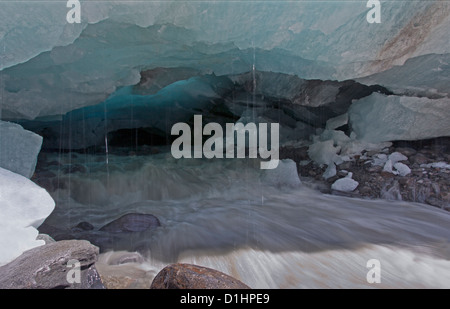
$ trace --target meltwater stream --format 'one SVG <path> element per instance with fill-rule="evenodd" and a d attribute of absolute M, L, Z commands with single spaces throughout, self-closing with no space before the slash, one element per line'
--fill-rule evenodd
<path fill-rule="evenodd" d="M 104 158 L 93 155 L 69 154 L 48 154 L 39 167 L 47 175 L 46 186 L 56 202 L 56 209 L 45 223 L 60 229 L 69 229 L 80 222 L 87 221 L 97 229 L 124 214 L 133 212 L 152 214 L 159 218 L 161 226 L 153 230 L 139 233 L 123 240 L 114 240 L 111 250 L 105 250 L 97 264 L 102 276 L 128 278 L 134 283 L 128 287 L 148 287 L 153 277 L 166 265 L 173 262 L 187 262 L 214 268 L 234 276 L 253 288 L 399 288 L 450 287 L 450 214 L 442 210 L 421 204 L 380 200 L 366 200 L 322 194 L 299 182 L 294 162 L 283 161 L 275 171 L 261 171 L 257 161 L 241 159 L 227 160 L 173 159 L 170 154 L 135 156 L 117 156 L 110 153 L 107 170 Z M 372 259 L 380 260 L 381 267 L 381 284 L 369 284 L 366 277 L 369 270 L 366 263 Z M 124 265 L 116 262 L 137 249 L 145 259 Z"/>

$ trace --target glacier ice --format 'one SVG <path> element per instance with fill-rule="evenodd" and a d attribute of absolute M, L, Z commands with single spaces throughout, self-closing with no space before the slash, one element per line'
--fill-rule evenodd
<path fill-rule="evenodd" d="M 20 125 L 8 122 L 0 121 L 0 167 L 4 168 L 31 179 L 35 169 L 39 152 L 40 152 L 43 138 L 35 133 L 23 129 Z"/>
<path fill-rule="evenodd" d="M 280 160 L 278 166 L 274 169 L 264 170 L 262 176 L 263 181 L 266 183 L 274 186 L 283 187 L 289 186 L 290 187 L 298 187 L 301 183 L 297 172 L 297 168 L 296 164 L 293 160 L 289 159 Z"/>
<path fill-rule="evenodd" d="M 356 101 L 352 105 L 349 110 L 349 120 L 351 128 L 356 134 L 358 139 L 373 143 L 400 140 L 409 140 L 426 139 L 443 136 L 448 136 L 450 131 L 450 107 L 449 109 L 450 101 L 448 98 L 436 99 L 431 99 L 424 97 L 417 97 L 397 96 L 393 95 L 387 96 L 382 94 L 374 93 L 369 96 Z"/>
<path fill-rule="evenodd" d="M 394 71 L 388 76 L 363 81 L 372 84 L 390 80 L 397 81 L 408 79 L 407 85 L 419 87 L 426 77 L 433 77 L 435 81 L 426 84 L 426 88 L 432 88 L 436 85 L 438 93 L 443 93 L 448 82 L 448 56 L 450 49 L 446 31 L 450 22 L 450 5 L 444 1 L 389 2 L 383 5 L 383 22 L 374 27 L 365 20 L 367 8 L 364 2 L 260 2 L 244 1 L 220 2 L 194 1 L 144 2 L 127 1 L 113 2 L 82 1 L 82 24 L 68 24 L 65 19 L 67 9 L 64 2 L 54 0 L 29 4 L 21 1 L 2 1 L 0 13 L 0 44 L 3 48 L 0 64 L 3 100 L 1 109 L 3 119 L 33 118 L 56 114 L 61 115 L 81 107 L 100 103 L 121 87 L 135 85 L 140 82 L 140 72 L 160 68 L 173 69 L 185 78 L 193 74 L 233 75 L 251 71 L 254 66 L 255 70 L 289 74 L 308 79 L 333 79 L 342 80 L 367 76 L 405 65 L 404 71 Z M 304 101 L 312 99 L 324 103 L 342 90 L 332 81 L 316 92 L 304 93 L 297 97 Z M 290 77 L 290 81 L 274 79 L 269 93 L 292 97 L 294 88 L 285 85 L 296 85 L 295 77 Z M 440 76 L 438 82 L 431 72 L 410 59 L 429 56 L 439 55 L 430 60 Z M 150 92 L 159 89 L 149 85 Z M 333 102 L 340 101 L 338 95 Z"/>
<path fill-rule="evenodd" d="M 337 174 L 337 171 L 336 166 L 334 162 L 331 162 L 328 166 L 323 175 L 321 176 L 325 179 L 327 179 L 333 177 Z"/>
<path fill-rule="evenodd" d="M 338 156 L 337 154 L 340 150 L 340 146 L 336 147 L 335 148 L 333 140 L 328 140 L 324 141 L 318 141 L 308 147 L 308 154 L 311 159 L 318 164 L 324 164 L 328 165 L 335 161 Z"/>
<path fill-rule="evenodd" d="M 36 240 L 38 233 L 37 229 L 53 210 L 56 205 L 50 195 L 43 189 L 24 177 L 4 169 L 0 167 L 0 245 L 2 249 L 0 251 L 0 265 L 4 265 L 20 255 L 25 251 L 45 243 L 41 240 Z"/>
<path fill-rule="evenodd" d="M 329 130 L 334 130 L 338 128 L 347 124 L 348 124 L 348 115 L 349 114 L 345 113 L 344 114 L 328 119 L 326 123 L 326 129 Z"/>

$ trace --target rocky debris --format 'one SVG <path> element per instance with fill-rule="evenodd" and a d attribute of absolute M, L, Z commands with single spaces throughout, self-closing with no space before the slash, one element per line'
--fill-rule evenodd
<path fill-rule="evenodd" d="M 250 289 L 249 287 L 240 281 L 228 275 L 216 270 L 210 268 L 189 264 L 182 264 L 178 263 L 176 264 L 168 265 L 157 274 L 151 285 L 151 289 Z"/>
<path fill-rule="evenodd" d="M 340 164 L 336 164 L 336 175 L 327 179 L 322 176 L 327 170 L 327 165 L 320 165 L 312 161 L 308 156 L 308 146 L 295 149 L 280 150 L 280 156 L 293 159 L 297 163 L 297 168 L 303 184 L 318 188 L 322 192 L 356 197 L 392 199 L 423 203 L 450 211 L 450 171 L 449 166 L 450 158 L 450 137 L 430 140 L 409 142 L 409 141 L 396 142 L 385 151 L 364 151 L 362 154 Z M 352 172 L 352 178 L 360 184 L 354 191 L 346 192 L 334 190 L 332 184 Z"/>
<path fill-rule="evenodd" d="M 0 289 L 100 289 L 104 288 L 99 275 L 94 264 L 97 260 L 99 252 L 98 248 L 87 241 L 79 240 L 69 240 L 50 243 L 27 251 L 9 264 L 0 267 Z M 80 272 L 78 284 L 77 275 L 72 276 L 71 270 L 75 272 L 77 268 Z M 73 264 L 73 260 L 79 262 L 79 265 Z"/>

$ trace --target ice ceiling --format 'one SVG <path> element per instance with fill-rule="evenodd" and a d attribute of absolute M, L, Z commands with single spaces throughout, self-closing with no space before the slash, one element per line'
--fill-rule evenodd
<path fill-rule="evenodd" d="M 102 143 L 105 134 L 135 128 L 145 128 L 150 135 L 166 133 L 172 122 L 187 121 L 196 112 L 216 119 L 239 121 L 279 121 L 284 129 L 280 132 L 285 139 L 304 138 L 331 118 L 348 113 L 350 124 L 358 137 L 374 142 L 402 139 L 417 139 L 448 135 L 450 79 L 450 3 L 445 1 L 383 1 L 380 24 L 368 24 L 366 1 L 146 1 L 81 1 L 81 24 L 68 24 L 66 1 L 2 1 L 0 5 L 0 119 L 16 121 L 44 137 L 44 147 L 82 148 Z M 386 129 L 379 134 L 372 133 L 382 127 Z M 61 139 L 71 142 L 65 146 Z"/>

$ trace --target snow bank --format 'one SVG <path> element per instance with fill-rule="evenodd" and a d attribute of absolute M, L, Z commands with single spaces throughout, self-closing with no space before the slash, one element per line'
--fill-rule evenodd
<path fill-rule="evenodd" d="M 44 244 L 44 240 L 36 240 L 38 233 L 37 229 L 53 210 L 55 206 L 54 201 L 47 192 L 23 176 L 16 174 L 2 168 L 0 168 L 0 260 L 0 265 L 3 265 L 11 261 L 20 255 L 25 251 Z"/>

